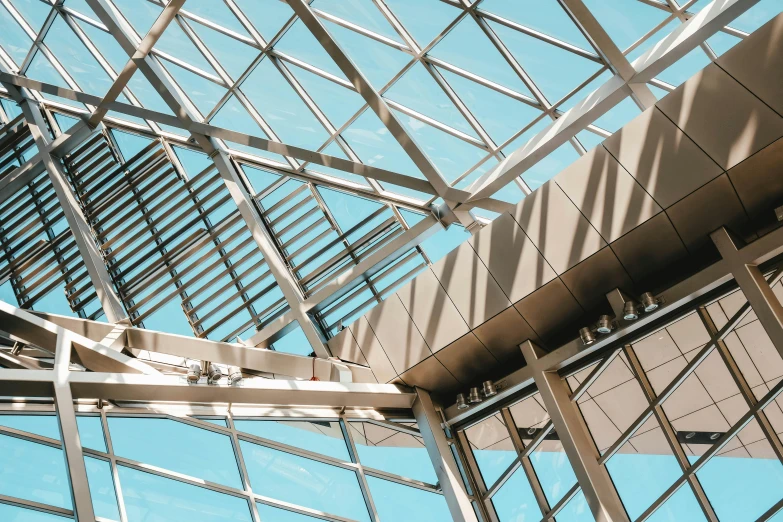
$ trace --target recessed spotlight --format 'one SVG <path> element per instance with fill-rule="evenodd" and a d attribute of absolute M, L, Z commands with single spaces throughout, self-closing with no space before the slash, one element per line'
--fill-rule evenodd
<path fill-rule="evenodd" d="M 712 433 L 709 438 L 713 441 L 717 440 L 721 435 L 721 433 L 715 432 L 717 433 Z"/>
<path fill-rule="evenodd" d="M 689 440 L 695 437 L 696 433 L 694 432 L 690 432 L 685 435 L 685 437 L 688 441 Z"/>

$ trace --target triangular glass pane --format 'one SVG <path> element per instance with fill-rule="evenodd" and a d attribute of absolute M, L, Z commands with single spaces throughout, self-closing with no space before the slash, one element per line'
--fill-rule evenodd
<path fill-rule="evenodd" d="M 610 2 L 603 0 L 584 0 L 585 4 L 621 50 L 625 50 L 670 15 L 665 9 L 659 9 L 645 4 L 637 0 L 617 0 Z"/>
<path fill-rule="evenodd" d="M 221 99 L 227 90 L 223 86 L 219 85 L 173 63 L 166 63 L 165 67 L 174 78 L 179 85 L 180 89 L 188 96 L 195 106 L 203 116 L 209 113 Z"/>
<path fill-rule="evenodd" d="M 556 0 L 486 0 L 479 5 L 481 10 L 488 11 L 518 23 L 526 27 L 589 51 L 594 50 L 583 34 Z"/>
<path fill-rule="evenodd" d="M 250 37 L 241 24 L 224 2 L 216 2 L 213 0 L 188 0 L 187 4 L 183 6 L 184 10 L 206 19 L 225 28 L 245 36 Z"/>
<path fill-rule="evenodd" d="M 361 159 L 363 163 L 419 178 L 425 179 L 423 175 L 398 143 L 390 134 L 385 126 L 371 110 L 367 110 L 342 134 L 346 141 Z"/>
<path fill-rule="evenodd" d="M 382 204 L 375 201 L 332 189 L 318 187 L 318 191 L 326 204 L 339 227 L 345 232 L 355 226 L 364 219 L 383 206 Z"/>
<path fill-rule="evenodd" d="M 310 6 L 357 25 L 365 29 L 399 42 L 404 43 L 403 41 L 373 2 L 368 2 L 361 0 L 315 0 Z"/>
<path fill-rule="evenodd" d="M 14 0 L 12 4 L 28 23 L 37 34 L 43 26 L 45 20 L 51 9 L 51 7 L 45 3 L 38 0 Z"/>
<path fill-rule="evenodd" d="M 116 111 L 108 111 L 106 116 L 120 119 L 129 122 L 137 124 L 148 128 L 146 121 L 140 118 Z M 121 92 L 117 99 L 118 102 L 127 104 L 132 105 L 129 99 L 123 94 Z"/>
<path fill-rule="evenodd" d="M 522 178 L 533 191 L 555 176 L 566 167 L 575 161 L 580 157 L 571 144 L 567 142 L 545 157 L 521 175 Z"/>
<path fill-rule="evenodd" d="M 115 73 L 119 74 L 122 70 L 129 59 L 128 55 L 120 46 L 112 35 L 86 22 L 79 20 L 74 17 L 74 20 L 85 33 L 89 39 L 99 50 L 104 58 L 108 61 Z"/>
<path fill-rule="evenodd" d="M 462 101 L 497 145 L 501 144 L 539 115 L 540 111 L 524 103 L 458 75 L 439 69 L 441 73 Z"/>
<path fill-rule="evenodd" d="M 173 112 L 162 98 L 158 92 L 149 82 L 141 71 L 137 70 L 133 75 L 128 83 L 128 87 L 132 93 L 146 109 L 147 109 L 171 115 L 175 114 Z"/>
<path fill-rule="evenodd" d="M 90 17 L 94 20 L 98 21 L 98 17 L 87 3 L 86 0 L 64 0 L 64 6 L 86 16 Z"/>
<path fill-rule="evenodd" d="M 341 170 L 313 163 L 307 166 L 307 170 L 312 170 L 331 176 L 357 183 L 363 186 L 369 186 L 365 178 L 362 176 Z M 321 152 L 328 155 L 348 160 L 348 157 L 336 142 L 333 142 Z"/>
<path fill-rule="evenodd" d="M 52 112 L 57 124 L 62 132 L 66 132 L 76 124 L 81 122 L 82 120 L 56 112 Z"/>
<path fill-rule="evenodd" d="M 528 35 L 493 22 L 489 22 L 494 31 L 498 34 L 525 71 L 531 76 L 533 81 L 548 99 L 553 103 L 561 99 L 602 67 L 600 64 Z"/>
<path fill-rule="evenodd" d="M 281 176 L 275 173 L 244 164 L 242 164 L 241 167 L 245 175 L 252 185 L 253 193 L 254 195 L 262 192 L 278 181 Z"/>
<path fill-rule="evenodd" d="M 37 51 L 30 64 L 26 72 L 27 77 L 60 87 L 71 88 L 64 79 L 44 55 L 42 51 Z M 84 105 L 78 102 L 44 93 L 41 93 L 44 98 L 56 101 L 80 108 L 86 108 Z"/>
<path fill-rule="evenodd" d="M 257 124 L 240 102 L 239 102 L 233 94 L 229 99 L 211 120 L 209 124 L 250 135 L 270 139 L 267 135 Z M 284 157 L 267 151 L 246 145 L 232 142 L 227 142 L 228 146 L 233 149 L 268 158 L 273 159 L 277 162 L 287 164 Z"/>
<path fill-rule="evenodd" d="M 475 132 L 423 65 L 419 63 L 409 69 L 383 96 L 387 98 L 462 132 L 478 138 Z"/>
<path fill-rule="evenodd" d="M 530 92 L 483 32 L 470 17 L 466 17 L 443 38 L 433 49 L 430 54 L 460 68 L 533 98 Z"/>
<path fill-rule="evenodd" d="M 577 133 L 577 138 L 582 145 L 587 152 L 598 146 L 604 141 L 603 137 L 587 130 Z"/>
<path fill-rule="evenodd" d="M 421 243 L 421 247 L 425 252 L 433 265 L 447 254 L 469 239 L 472 235 L 461 226 L 454 224 L 445 229 L 441 230 Z"/>
<path fill-rule="evenodd" d="M 500 520 L 504 522 L 516 521 L 537 520 L 541 519 L 541 512 L 534 494 L 523 469 L 519 468 L 514 473 L 492 498 L 491 501 Z"/>
<path fill-rule="evenodd" d="M 712 62 L 702 48 L 694 49 L 658 75 L 656 78 L 676 87 L 683 83 Z"/>
<path fill-rule="evenodd" d="M 385 3 L 422 48 L 426 46 L 447 27 L 462 11 L 444 2 L 422 2 L 418 0 L 385 0 Z"/>
<path fill-rule="evenodd" d="M 286 33 L 275 46 L 276 50 L 301 60 L 322 70 L 344 79 L 346 78 L 342 72 L 318 41 L 299 19 L 286 31 Z"/>
<path fill-rule="evenodd" d="M 574 496 L 562 509 L 555 518 L 556 522 L 594 522 L 595 520 L 590 509 L 583 492 L 580 490 Z"/>
<path fill-rule="evenodd" d="M 112 128 L 110 131 L 122 154 L 124 160 L 127 161 L 135 156 L 151 143 L 153 140 L 139 135 L 121 131 Z"/>
<path fill-rule="evenodd" d="M 455 180 L 467 170 L 479 162 L 487 155 L 487 151 L 466 142 L 419 120 L 397 111 L 393 111 L 401 122 L 408 133 L 422 148 L 431 161 L 449 183 Z"/>
<path fill-rule="evenodd" d="M 339 128 L 359 110 L 365 103 L 363 98 L 356 92 L 297 66 L 286 64 L 291 72 L 329 120 L 335 128 Z"/>
<path fill-rule="evenodd" d="M 329 137 L 328 133 L 303 101 L 269 59 L 263 59 L 242 84 L 241 89 L 255 108 L 278 135 L 283 142 L 294 145 L 314 150 L 321 146 Z"/>
<path fill-rule="evenodd" d="M 726 52 L 734 46 L 742 41 L 741 39 L 723 32 L 717 32 L 706 41 L 717 56 L 720 56 Z"/>
<path fill-rule="evenodd" d="M 112 84 L 112 80 L 62 18 L 57 16 L 46 35 L 44 42 L 65 69 L 79 86 L 82 91 L 91 94 L 101 96 L 106 93 Z"/>
<path fill-rule="evenodd" d="M 150 2 L 138 2 L 138 0 L 113 0 L 114 4 L 128 21 L 138 34 L 143 38 L 155 22 L 162 11 L 162 8 Z M 169 24 L 169 28 L 176 24 Z"/>
<path fill-rule="evenodd" d="M 259 32 L 263 38 L 269 41 L 276 35 L 287 21 L 295 14 L 287 3 L 276 0 L 235 0 L 236 4 Z"/>
<path fill-rule="evenodd" d="M 627 54 L 628 61 L 632 62 L 642 55 L 682 24 L 677 18 L 675 18 L 653 34 L 633 50 Z"/>
<path fill-rule="evenodd" d="M 730 26 L 748 33 L 753 32 L 781 12 L 781 5 L 780 0 L 761 0 L 741 15 L 736 19 L 730 23 Z M 711 0 L 699 0 L 687 10 L 691 12 L 698 12 L 711 3 Z"/>
<path fill-rule="evenodd" d="M 572 108 L 586 99 L 590 95 L 610 79 L 613 75 L 610 70 L 606 70 L 594 78 L 594 79 L 556 107 L 560 112 L 565 112 Z"/>
<path fill-rule="evenodd" d="M 4 7 L 0 6 L 0 25 L 3 29 L 0 33 L 0 45 L 14 60 L 17 66 L 21 65 L 29 50 L 32 42 L 16 21 Z"/>
<path fill-rule="evenodd" d="M 171 22 L 155 45 L 155 49 L 159 50 L 202 70 L 210 74 L 216 74 L 214 70 L 204 56 L 187 35 L 176 23 Z"/>
<path fill-rule="evenodd" d="M 324 21 L 325 26 L 336 41 L 343 49 L 351 60 L 376 89 L 380 89 L 388 83 L 396 73 L 411 61 L 411 56 L 404 53 L 392 47 L 328 21 Z"/>
<path fill-rule="evenodd" d="M 706 519 L 691 489 L 688 485 L 684 485 L 674 494 L 651 515 L 647 520 L 651 522 L 675 522 L 681 520 L 691 522 L 706 522 Z"/>
<path fill-rule="evenodd" d="M 197 22 L 193 21 L 191 26 L 199 37 L 218 61 L 221 67 L 235 80 L 241 76 L 260 52 L 260 51 L 237 40 Z"/>

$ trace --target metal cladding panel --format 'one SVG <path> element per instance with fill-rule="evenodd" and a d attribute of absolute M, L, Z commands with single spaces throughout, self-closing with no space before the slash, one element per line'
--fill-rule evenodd
<path fill-rule="evenodd" d="M 736 80 L 783 117 L 783 83 L 780 79 L 780 72 L 783 68 L 783 53 L 780 52 L 783 47 L 783 17 L 777 17 L 754 32 L 740 45 L 736 46 L 718 58 L 716 63 Z"/>
<path fill-rule="evenodd" d="M 721 174 L 722 169 L 713 161 L 682 131 L 678 128 L 657 107 L 652 107 L 633 119 L 621 129 L 604 141 L 604 146 L 636 180 L 656 201 L 661 207 L 667 208 L 693 191 Z"/>
<path fill-rule="evenodd" d="M 658 103 L 658 107 L 723 169 L 729 169 L 779 138 L 783 135 L 783 118 L 771 109 L 715 64 L 710 64 Z"/>
<path fill-rule="evenodd" d="M 512 305 L 484 264 L 468 242 L 465 242 L 432 266 L 432 270 L 470 328 L 475 328 Z"/>
<path fill-rule="evenodd" d="M 352 334 L 350 329 L 346 328 L 328 341 L 328 346 L 332 355 L 338 357 L 342 360 L 368 366 L 369 364 Z"/>
<path fill-rule="evenodd" d="M 587 153 L 556 176 L 554 180 L 608 243 L 615 240 L 661 211 L 661 208 L 621 165 L 606 150 L 603 146 L 598 146 Z"/>
<path fill-rule="evenodd" d="M 561 274 L 573 266 L 594 254 L 607 245 L 603 239 L 555 182 L 549 180 L 518 204 L 513 215 L 521 227 L 557 273 Z M 573 238 L 564 242 L 563 238 Z"/>
<path fill-rule="evenodd" d="M 420 387 L 426 389 L 436 390 L 440 393 L 451 393 L 461 388 L 462 384 L 446 368 L 435 356 L 430 356 L 406 371 L 399 376 L 407 385 Z"/>
<path fill-rule="evenodd" d="M 596 305 L 605 299 L 604 295 L 617 287 L 630 292 L 633 285 L 630 278 L 610 247 L 606 247 L 600 251 L 577 265 L 560 277 L 569 290 L 584 308 L 588 309 Z"/>
<path fill-rule="evenodd" d="M 391 296 L 366 314 L 366 318 L 396 371 L 400 374 L 432 354 L 424 339 L 397 295 Z"/>
<path fill-rule="evenodd" d="M 748 227 L 748 218 L 737 195 L 729 180 L 728 175 L 723 174 L 673 206 L 666 210 L 675 228 L 688 249 L 692 251 L 705 243 L 709 242 L 709 233 L 724 225 L 738 233 L 746 232 Z"/>
<path fill-rule="evenodd" d="M 436 277 L 428 268 L 397 291 L 397 295 L 408 312 L 433 353 L 448 345 L 461 336 L 469 332 L 469 328 Z"/>
<path fill-rule="evenodd" d="M 469 242 L 511 302 L 520 300 L 556 277 L 554 271 L 524 232 L 510 215 L 506 214 L 495 219 L 492 223 L 470 238 Z"/>
<path fill-rule="evenodd" d="M 633 280 L 638 283 L 652 274 L 673 263 L 686 257 L 688 253 L 682 241 L 666 213 L 660 213 L 612 243 L 611 247 L 618 259 L 623 265 Z"/>
<path fill-rule="evenodd" d="M 494 367 L 499 363 L 496 359 L 473 333 L 468 333 L 434 355 L 454 377 L 464 384 L 477 384 L 488 368 Z"/>
<path fill-rule="evenodd" d="M 494 356 L 499 362 L 515 362 L 522 363 L 523 359 L 517 346 L 522 342 L 529 339 L 538 341 L 538 337 L 526 320 L 522 317 L 515 307 L 510 307 L 477 327 L 473 332 L 476 336 Z"/>
<path fill-rule="evenodd" d="M 382 383 L 387 383 L 397 378 L 397 374 L 389 359 L 365 317 L 361 317 L 349 327 L 351 332 L 370 366 L 378 381 Z"/>
<path fill-rule="evenodd" d="M 783 160 L 783 139 L 780 139 L 729 170 L 728 175 L 745 209 L 751 217 L 764 213 L 771 207 L 776 207 L 783 204 Z M 768 215 L 770 219 L 774 216 Z"/>

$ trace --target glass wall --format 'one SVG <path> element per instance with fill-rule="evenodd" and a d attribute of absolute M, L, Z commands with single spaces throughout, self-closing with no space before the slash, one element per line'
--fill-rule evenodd
<path fill-rule="evenodd" d="M 417 428 L 414 422 L 337 418 L 312 419 L 212 417 L 204 420 L 193 417 L 127 414 L 119 412 L 78 414 L 77 420 L 94 512 L 99 519 L 121 522 L 192 521 L 270 522 L 308 520 L 365 521 L 377 520 L 450 521 L 449 512 Z M 0 414 L 0 520 L 17 522 L 66 520 L 74 516 L 69 480 L 56 417 L 51 411 L 32 414 Z"/>
<path fill-rule="evenodd" d="M 740 290 L 690 310 L 670 324 L 604 354 L 602 359 L 564 376 L 563 387 L 570 399 L 563 408 L 576 408 L 591 439 L 599 465 L 605 469 L 630 520 L 663 522 L 708 521 L 741 522 L 783 520 L 783 404 L 779 396 L 783 386 L 783 360 Z M 512 406 L 497 409 L 458 429 L 457 438 L 486 516 L 501 521 L 554 520 L 594 520 L 579 484 L 538 391 L 528 390 Z M 772 286 L 777 296 L 783 295 L 780 281 Z"/>

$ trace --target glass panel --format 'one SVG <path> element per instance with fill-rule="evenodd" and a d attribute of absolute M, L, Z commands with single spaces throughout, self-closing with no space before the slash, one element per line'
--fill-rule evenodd
<path fill-rule="evenodd" d="M 606 464 L 607 469 L 631 519 L 635 521 L 681 474 L 681 469 L 669 446 L 661 429 L 656 420 L 652 418 L 640 429 L 640 433 L 631 438 Z M 652 428 L 642 432 L 648 424 Z"/>
<path fill-rule="evenodd" d="M 21 507 L 0 503 L 0 520 L 7 522 L 64 522 L 72 519 L 42 512 L 34 510 L 26 509 Z"/>
<path fill-rule="evenodd" d="M 247 501 L 243 498 L 226 495 L 214 491 L 122 466 L 118 469 L 124 502 L 129 522 L 165 521 L 170 522 L 213 522 L 217 521 L 250 522 L 251 518 Z"/>
<path fill-rule="evenodd" d="M 0 435 L 0 494 L 21 498 L 68 509 L 72 507 L 70 491 L 64 455 L 60 449 L 8 436 Z"/>
<path fill-rule="evenodd" d="M 91 457 L 85 456 L 84 458 L 87 474 L 88 482 L 94 510 L 96 516 L 119 521 L 120 519 L 118 506 L 115 492 L 110 463 L 106 461 Z"/>
<path fill-rule="evenodd" d="M 501 416 L 496 414 L 465 430 L 465 433 L 485 483 L 489 489 L 517 457 L 506 426 Z"/>
<path fill-rule="evenodd" d="M 234 420 L 235 428 L 253 435 L 333 457 L 345 461 L 350 461 L 350 459 L 339 422 L 331 421 L 284 421 L 262 420 Z"/>
<path fill-rule="evenodd" d="M 448 509 L 445 498 L 441 495 L 373 477 L 368 476 L 367 480 L 375 506 L 381 521 L 395 521 L 404 520 L 408 522 L 436 522 L 441 521 L 446 522 L 453 520 Z"/>
<path fill-rule="evenodd" d="M 462 11 L 448 4 L 440 2 L 422 2 L 418 0 L 385 0 L 385 3 L 418 43 L 422 47 L 428 44 Z"/>
<path fill-rule="evenodd" d="M 719 454 L 712 459 L 696 474 L 719 518 L 739 522 L 750 522 L 755 520 L 780 499 L 783 488 L 783 466 L 776 457 L 769 443 L 762 438 L 750 443 L 751 433 L 761 433 L 758 423 L 754 420 L 726 445 Z"/>
<path fill-rule="evenodd" d="M 239 441 L 253 490 L 257 494 L 283 501 L 292 503 L 344 517 L 369 522 L 369 518 L 355 473 L 351 471 L 244 441 Z"/>
<path fill-rule="evenodd" d="M 576 477 L 568 459 L 559 440 L 544 440 L 529 457 L 548 502 L 551 506 L 555 505 L 571 488 L 576 482 Z"/>
<path fill-rule="evenodd" d="M 675 522 L 680 520 L 684 520 L 696 522 L 707 521 L 691 489 L 688 485 L 684 485 L 670 498 L 654 512 L 648 520 L 652 522 Z"/>
<path fill-rule="evenodd" d="M 270 506 L 265 504 L 257 503 L 260 518 L 262 522 L 289 522 L 312 521 L 318 521 L 322 519 Z"/>
<path fill-rule="evenodd" d="M 540 520 L 542 514 L 534 495 L 522 468 L 516 470 L 508 480 L 492 498 L 492 503 L 501 522 L 515 522 L 531 520 Z"/>
<path fill-rule="evenodd" d="M 359 461 L 366 467 L 374 468 L 433 484 L 437 483 L 437 479 L 421 438 L 394 430 L 368 423 L 355 422 L 349 424 L 359 457 Z"/>
<path fill-rule="evenodd" d="M 59 427 L 55 415 L 32 415 L 26 414 L 22 415 L 16 414 L 0 414 L 0 426 L 7 427 L 55 439 L 60 441 L 60 436 Z"/>
<path fill-rule="evenodd" d="M 167 419 L 133 417 L 109 417 L 108 422 L 115 454 L 121 456 L 195 477 L 241 489 L 242 487 L 231 441 L 228 436 Z M 205 465 L 204 455 L 209 455 L 209 466 Z"/>
<path fill-rule="evenodd" d="M 83 447 L 103 452 L 107 452 L 102 425 L 101 418 L 96 416 L 77 416 L 77 424 L 81 443 Z"/>
<path fill-rule="evenodd" d="M 594 522 L 594 518 L 582 491 L 579 491 L 563 508 L 556 517 L 556 522 Z"/>

